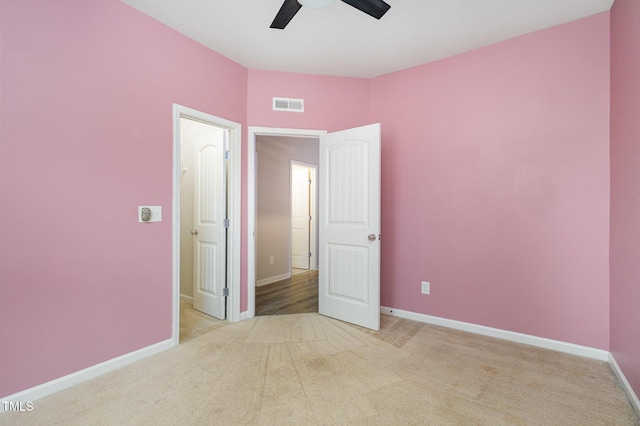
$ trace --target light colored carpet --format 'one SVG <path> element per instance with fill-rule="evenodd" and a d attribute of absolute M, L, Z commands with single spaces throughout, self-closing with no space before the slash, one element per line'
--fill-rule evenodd
<path fill-rule="evenodd" d="M 193 309 L 191 301 L 185 301 L 181 300 L 180 305 L 180 329 L 179 340 L 181 344 L 228 324 L 225 321 L 217 319 L 194 309 Z"/>
<path fill-rule="evenodd" d="M 291 424 L 478 425 L 640 425 L 637 417 L 606 363 L 405 320 L 383 316 L 382 332 L 372 332 L 315 314 L 260 317 L 233 324 L 226 323 L 173 349 L 35 402 L 33 412 L 8 412 L 0 415 L 0 425 L 140 425 Z"/>

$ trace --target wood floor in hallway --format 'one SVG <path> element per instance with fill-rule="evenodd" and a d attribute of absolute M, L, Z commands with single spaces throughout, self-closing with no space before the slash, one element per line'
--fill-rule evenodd
<path fill-rule="evenodd" d="M 291 278 L 262 286 L 256 287 L 255 300 L 255 316 L 270 315 L 277 315 L 303 313 L 313 313 L 318 312 L 318 271 L 309 271 L 293 275 Z"/>

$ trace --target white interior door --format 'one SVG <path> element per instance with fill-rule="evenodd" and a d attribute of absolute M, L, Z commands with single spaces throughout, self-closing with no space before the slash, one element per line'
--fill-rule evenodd
<path fill-rule="evenodd" d="M 226 230 L 225 226 L 226 212 L 226 177 L 225 164 L 226 132 L 209 134 L 196 138 L 194 146 L 194 229 L 191 233 L 194 237 L 194 275 L 193 308 L 220 319 L 225 319 L 225 298 L 222 293 L 225 287 L 226 241 Z"/>
<path fill-rule="evenodd" d="M 310 269 L 310 227 L 311 223 L 310 202 L 310 190 L 311 180 L 309 168 L 295 163 L 291 163 L 291 268 Z"/>
<path fill-rule="evenodd" d="M 320 184 L 319 241 L 322 266 L 319 276 L 319 313 L 362 326 L 379 331 L 380 317 L 380 275 L 379 271 L 380 255 L 380 123 L 328 134 L 320 136 Z"/>

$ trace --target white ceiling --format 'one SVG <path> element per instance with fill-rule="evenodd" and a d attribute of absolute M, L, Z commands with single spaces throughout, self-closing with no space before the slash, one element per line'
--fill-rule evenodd
<path fill-rule="evenodd" d="M 440 59 L 500 41 L 609 10 L 614 0 L 385 0 L 392 8 L 379 21 L 338 0 L 325 9 L 310 9 L 303 7 L 284 30 L 269 29 L 270 24 L 281 6 L 283 0 L 122 0 L 122 1 L 208 47 L 250 69 L 370 78 Z"/>

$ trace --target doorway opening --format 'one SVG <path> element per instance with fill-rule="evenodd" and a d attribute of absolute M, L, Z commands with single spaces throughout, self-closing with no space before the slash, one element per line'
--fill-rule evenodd
<path fill-rule="evenodd" d="M 174 104 L 173 199 L 172 207 L 173 265 L 173 324 L 172 339 L 175 346 L 180 342 L 181 323 L 180 319 L 181 301 L 192 304 L 209 315 L 235 322 L 240 320 L 240 251 L 241 125 L 212 115 Z"/>
<path fill-rule="evenodd" d="M 248 255 L 248 318 L 257 314 L 282 313 L 279 308 L 289 309 L 282 298 L 294 292 L 299 304 L 291 309 L 314 309 L 317 313 L 318 258 L 317 233 L 317 221 L 314 217 L 315 213 L 311 214 L 309 241 L 310 250 L 305 253 L 309 261 L 306 271 L 300 274 L 292 274 L 294 250 L 292 237 L 293 231 L 291 172 L 293 164 L 315 168 L 314 174 L 317 174 L 319 151 L 319 138 L 325 131 L 289 129 L 261 128 L 249 127 L 249 154 L 248 158 L 249 192 L 248 220 L 249 224 Z M 265 310 L 256 311 L 256 294 L 259 293 L 262 301 L 264 292 L 269 292 L 271 300 L 277 303 Z M 317 204 L 317 193 L 313 197 L 313 209 Z M 312 301 L 315 297 L 315 308 L 310 308 Z"/>
<path fill-rule="evenodd" d="M 320 272 L 318 282 L 319 314 L 379 331 L 380 315 L 380 191 L 381 129 L 379 122 L 369 125 L 333 132 L 249 127 L 248 181 L 248 223 L 249 231 L 247 260 L 248 294 L 247 318 L 255 316 L 256 273 L 258 230 L 256 218 L 256 203 L 257 182 L 256 159 L 260 153 L 256 149 L 256 142 L 260 136 L 267 135 L 310 137 L 319 139 L 319 226 L 318 235 Z"/>

